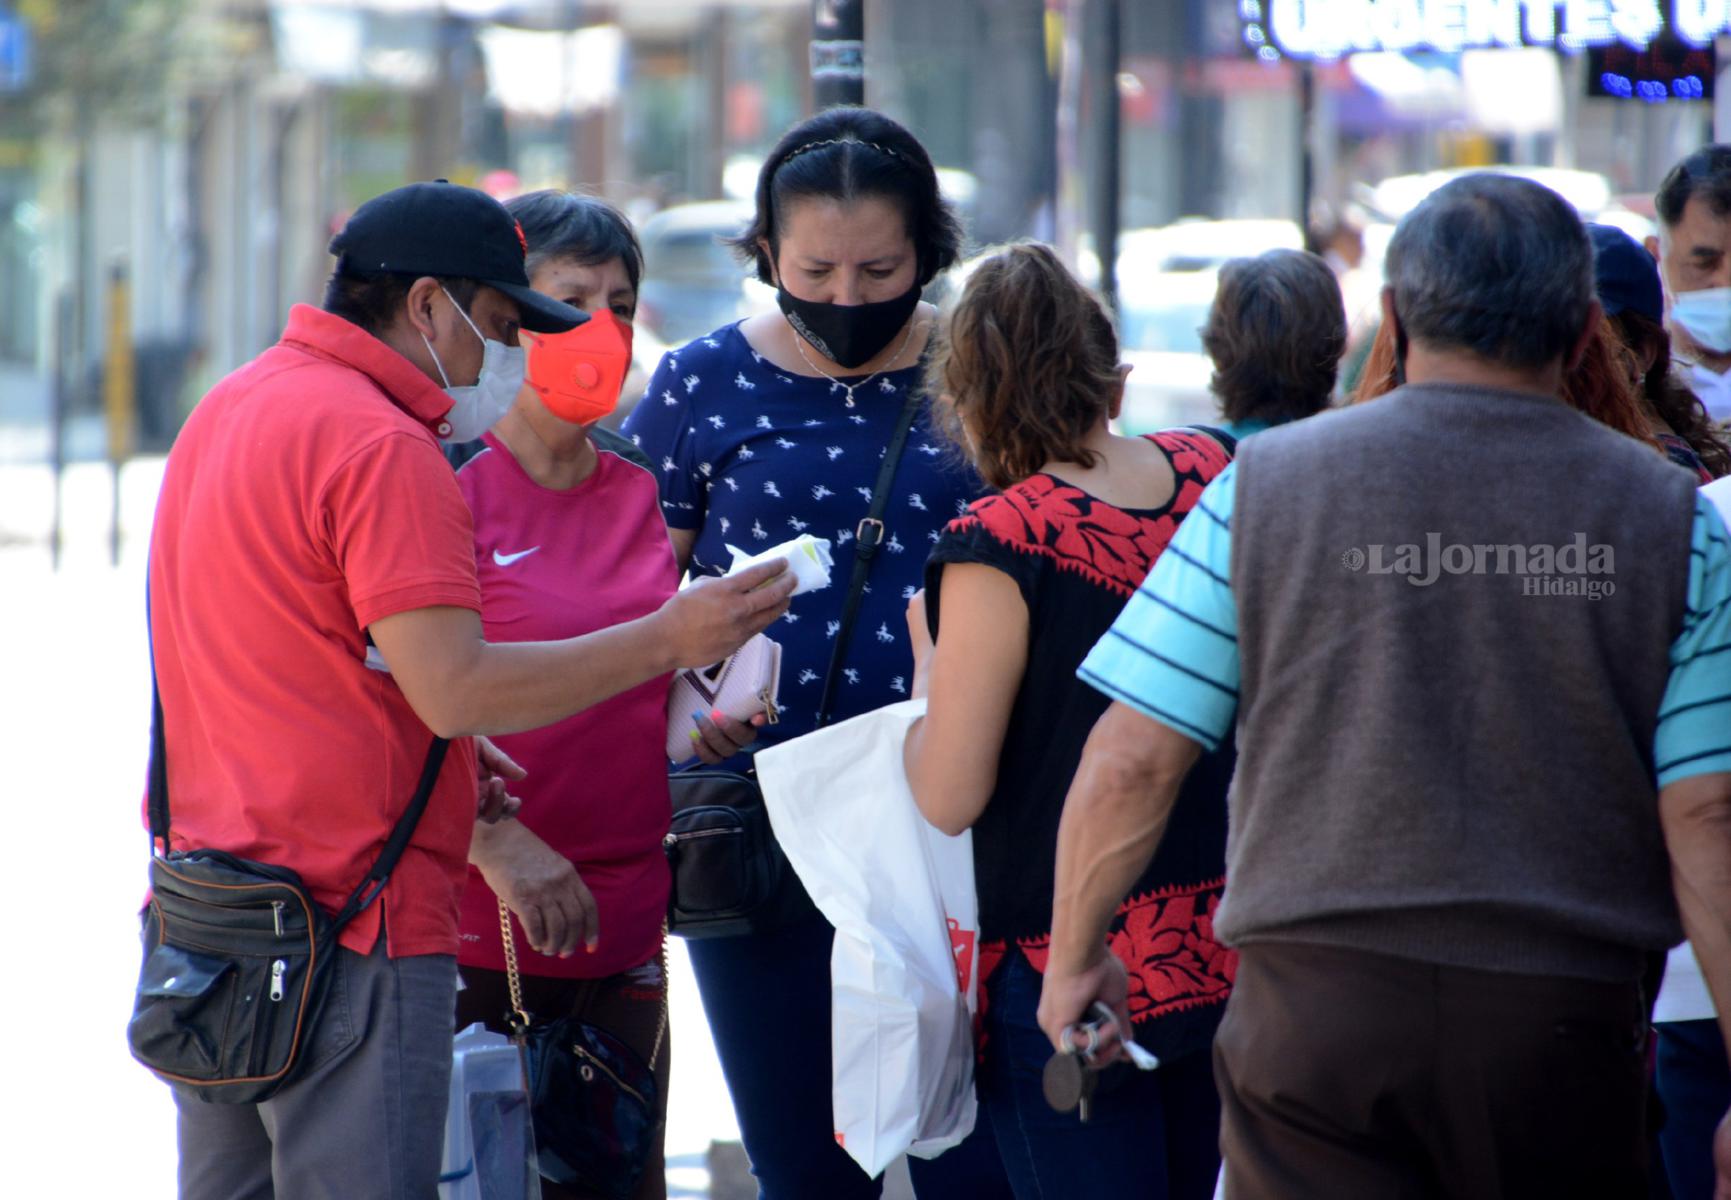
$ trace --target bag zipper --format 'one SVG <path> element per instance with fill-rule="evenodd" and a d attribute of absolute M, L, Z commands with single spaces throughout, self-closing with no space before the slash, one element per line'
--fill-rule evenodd
<path fill-rule="evenodd" d="M 715 828 L 717 829 L 696 830 L 684 833 L 669 832 L 663 839 L 664 849 L 675 849 L 680 842 L 719 836 L 736 836 L 742 833 L 742 829 Z"/>
<path fill-rule="evenodd" d="M 587 1061 L 609 1078 L 615 1085 L 635 1099 L 647 1108 L 647 1101 L 640 1093 L 622 1080 L 598 1058 L 580 1046 L 573 1046 L 573 1050 L 579 1058 Z"/>
<path fill-rule="evenodd" d="M 284 979 L 287 965 L 285 960 L 277 959 L 272 964 L 271 972 L 270 999 L 279 1003 L 284 997 Z"/>
<path fill-rule="evenodd" d="M 284 901 L 271 901 L 273 912 L 275 935 L 279 938 L 285 936 L 283 916 L 285 905 Z"/>

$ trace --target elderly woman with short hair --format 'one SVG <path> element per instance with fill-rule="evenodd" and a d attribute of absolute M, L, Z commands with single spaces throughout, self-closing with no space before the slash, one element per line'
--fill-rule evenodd
<path fill-rule="evenodd" d="M 1337 278 L 1322 258 L 1309 252 L 1279 249 L 1251 258 L 1232 259 L 1220 269 L 1218 290 L 1202 333 L 1203 344 L 1216 368 L 1211 383 L 1229 432 L 1238 439 L 1278 424 L 1316 414 L 1329 405 L 1348 335 L 1342 296 Z"/>

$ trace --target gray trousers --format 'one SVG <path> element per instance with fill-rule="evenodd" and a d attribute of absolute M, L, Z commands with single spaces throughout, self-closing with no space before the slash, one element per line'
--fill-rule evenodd
<path fill-rule="evenodd" d="M 370 956 L 338 949 L 328 1001 L 315 1030 L 304 1074 L 270 1100 L 250 1105 L 215 1104 L 177 1096 L 180 1200 L 432 1200 L 436 1196 L 452 1059 L 456 965 L 453 956 L 385 957 L 383 938 Z"/>

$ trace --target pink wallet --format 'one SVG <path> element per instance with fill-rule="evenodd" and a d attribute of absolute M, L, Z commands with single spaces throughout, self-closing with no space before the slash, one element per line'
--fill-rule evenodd
<path fill-rule="evenodd" d="M 668 694 L 666 752 L 670 761 L 681 762 L 694 756 L 690 731 L 694 729 L 693 712 L 707 716 L 717 710 L 742 723 L 764 713 L 772 725 L 780 719 L 777 706 L 782 646 L 759 633 L 729 657 L 709 667 L 684 669 L 676 673 Z"/>

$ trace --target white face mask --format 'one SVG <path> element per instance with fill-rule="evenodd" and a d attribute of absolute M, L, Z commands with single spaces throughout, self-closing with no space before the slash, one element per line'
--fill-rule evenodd
<path fill-rule="evenodd" d="M 1673 299 L 1671 315 L 1697 345 L 1710 353 L 1721 354 L 1731 353 L 1731 288 L 1711 288 L 1703 290 L 1679 293 Z"/>
<path fill-rule="evenodd" d="M 448 291 L 441 287 L 463 320 L 483 343 L 484 351 L 483 363 L 475 385 L 453 387 L 436 352 L 423 334 L 422 339 L 438 370 L 446 393 L 453 399 L 453 406 L 443 417 L 451 432 L 442 436 L 444 442 L 455 444 L 476 440 L 501 419 L 512 405 L 525 380 L 526 353 L 523 347 L 512 347 L 485 337 Z"/>

